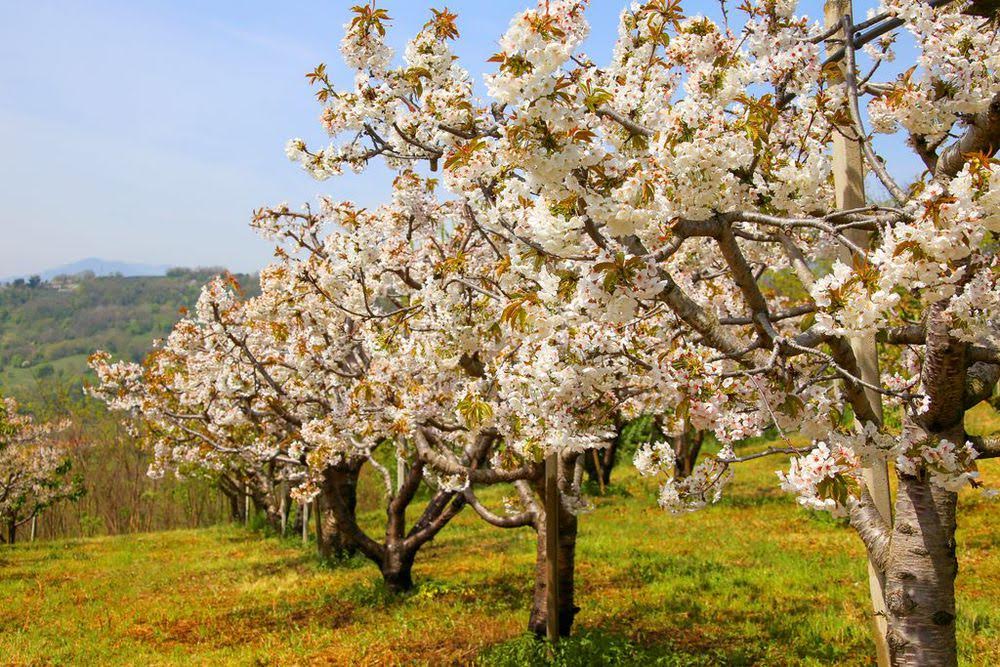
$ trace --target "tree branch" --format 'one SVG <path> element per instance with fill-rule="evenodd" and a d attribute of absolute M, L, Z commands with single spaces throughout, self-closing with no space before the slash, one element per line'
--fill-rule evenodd
<path fill-rule="evenodd" d="M 882 571 L 886 570 L 889 558 L 891 535 L 890 527 L 876 507 L 873 499 L 867 488 L 863 487 L 860 499 L 851 506 L 849 511 L 850 523 L 858 533 L 866 547 L 873 563 Z"/>

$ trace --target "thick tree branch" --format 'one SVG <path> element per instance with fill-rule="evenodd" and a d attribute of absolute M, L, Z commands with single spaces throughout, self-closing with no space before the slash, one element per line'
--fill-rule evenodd
<path fill-rule="evenodd" d="M 965 380 L 964 406 L 967 410 L 981 402 L 989 399 L 992 395 L 1000 378 L 1000 365 L 982 362 L 975 362 L 968 368 Z"/>
<path fill-rule="evenodd" d="M 955 176 L 963 167 L 969 154 L 981 152 L 995 152 L 1000 146 L 1000 91 L 994 95 L 988 108 L 974 117 L 965 134 L 959 139 L 943 150 L 937 161 L 935 171 L 935 177 L 939 179 Z"/>
<path fill-rule="evenodd" d="M 492 525 L 501 528 L 512 528 L 532 525 L 536 525 L 536 517 L 533 511 L 525 511 L 515 515 L 503 516 L 495 514 L 480 503 L 471 486 L 462 491 L 466 501 L 476 512 L 479 516 Z"/>
<path fill-rule="evenodd" d="M 877 508 L 867 488 L 863 486 L 860 500 L 852 505 L 849 511 L 850 523 L 858 533 L 867 549 L 872 561 L 880 570 L 884 571 L 888 565 L 890 549 L 891 531 L 890 527 Z"/>

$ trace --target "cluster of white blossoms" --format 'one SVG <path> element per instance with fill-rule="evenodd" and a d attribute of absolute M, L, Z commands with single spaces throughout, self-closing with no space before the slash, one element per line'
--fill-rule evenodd
<path fill-rule="evenodd" d="M 1000 309 L 1000 288 L 992 237 L 998 201 L 996 191 L 1000 183 L 991 159 L 974 159 L 969 162 L 947 188 L 939 182 L 928 183 L 907 205 L 907 224 L 888 225 L 881 229 L 879 240 L 862 264 L 853 261 L 853 266 L 836 259 L 830 273 L 817 279 L 811 289 L 811 294 L 820 311 L 816 323 L 831 333 L 873 337 L 888 324 L 894 324 L 900 310 L 912 306 L 913 296 L 925 304 L 948 298 L 954 333 L 970 343 L 993 334 Z M 976 253 L 984 253 L 974 264 L 968 261 Z"/>
<path fill-rule="evenodd" d="M 341 54 L 349 67 L 360 72 L 368 72 L 375 76 L 382 74 L 386 71 L 393 57 L 393 50 L 385 44 L 385 30 L 381 21 L 389 17 L 385 10 L 376 9 L 370 6 L 360 6 L 354 18 L 344 26 L 345 34 L 340 45 Z"/>
<path fill-rule="evenodd" d="M 585 19 L 584 10 L 587 3 L 580 0 L 551 0 L 542 8 L 525 10 L 513 18 L 508 29 L 500 39 L 501 50 L 493 59 L 500 64 L 496 75 L 487 75 L 486 82 L 490 96 L 501 103 L 530 105 L 540 98 L 551 93 L 558 82 L 559 69 L 567 62 L 589 33 L 589 26 Z"/>
<path fill-rule="evenodd" d="M 821 441 L 816 443 L 809 453 L 792 459 L 788 473 L 778 472 L 782 489 L 795 494 L 800 504 L 813 509 L 830 511 L 834 516 L 845 516 L 849 508 L 849 503 L 858 485 L 860 461 L 853 449 L 837 444 L 831 446 Z"/>
<path fill-rule="evenodd" d="M 938 174 L 926 151 L 944 153 L 970 115 L 986 111 L 997 84 L 997 52 L 979 21 L 950 4 L 935 9 L 922 0 L 891 0 L 887 22 L 899 17 L 918 43 L 919 67 L 898 80 L 875 85 L 871 66 L 892 57 L 890 34 L 858 53 L 853 86 L 832 66 L 821 25 L 798 16 L 794 0 L 746 2 L 732 23 L 687 14 L 675 0 L 635 1 L 621 13 L 615 50 L 606 68 L 577 52 L 589 31 L 584 0 L 543 0 L 512 19 L 486 80 L 490 101 L 475 99 L 472 79 L 452 53 L 458 31 L 455 14 L 437 10 L 411 41 L 398 68 L 385 41 L 389 15 L 371 3 L 356 7 L 341 49 L 355 80 L 345 91 L 334 87 L 324 65 L 311 72 L 331 145 L 314 151 L 298 138 L 288 143 L 287 156 L 320 179 L 382 161 L 396 174 L 391 196 L 376 208 L 325 199 L 313 210 L 280 206 L 257 211 L 253 226 L 280 245 L 276 262 L 261 274 L 261 295 L 247 300 L 222 282 L 209 285 L 196 310 L 143 368 L 97 360 L 106 394 L 117 406 L 144 412 L 174 456 L 253 465 L 279 461 L 307 467 L 302 488 L 314 488 L 321 468 L 341 457 L 362 456 L 388 437 L 408 452 L 425 440 L 428 475 L 447 488 L 464 488 L 478 436 L 494 438 L 485 461 L 510 476 L 552 451 L 572 454 L 607 443 L 617 419 L 655 413 L 669 436 L 691 427 L 712 432 L 728 449 L 705 458 L 688 478 L 674 479 L 672 453 L 664 443 L 641 448 L 635 461 L 645 474 L 664 473 L 663 505 L 687 510 L 717 499 L 737 459 L 727 447 L 776 430 L 812 439 L 810 454 L 796 458 L 782 482 L 812 506 L 842 511 L 856 492 L 855 473 L 868 455 L 895 459 L 889 428 L 851 423 L 849 403 L 860 393 L 847 338 L 920 346 L 928 336 L 917 324 L 932 305 L 944 300 L 954 337 L 985 349 L 994 344 L 1000 306 L 995 236 L 1000 218 L 1000 174 L 986 154 L 970 158 L 953 173 Z M 831 183 L 831 143 L 853 123 L 854 102 L 864 103 L 877 131 L 907 130 L 928 161 L 928 171 L 896 205 L 838 210 Z M 920 354 L 887 357 L 886 404 L 920 420 Z M 956 454 L 954 475 L 972 473 L 972 459 Z"/>
<path fill-rule="evenodd" d="M 934 9 L 930 3 L 907 0 L 886 0 L 881 8 L 902 19 L 920 47 L 915 66 L 894 83 L 891 91 L 873 98 L 868 107 L 875 129 L 880 132 L 891 133 L 901 126 L 914 135 L 925 137 L 931 141 L 941 140 L 961 115 L 981 113 L 988 107 L 996 91 L 1000 54 L 996 49 L 993 32 L 985 27 L 984 19 L 964 12 L 966 2 L 949 3 Z"/>
<path fill-rule="evenodd" d="M 726 445 L 717 455 L 707 458 L 694 467 L 690 474 L 683 477 L 671 476 L 661 486 L 658 502 L 662 508 L 672 513 L 678 513 L 697 510 L 720 500 L 727 484 L 732 480 L 734 473 L 728 461 L 733 455 L 732 449 Z M 643 475 L 660 475 L 665 467 L 673 467 L 676 458 L 670 442 L 662 441 L 657 443 L 649 443 L 641 445 L 636 452 L 634 463 Z"/>
<path fill-rule="evenodd" d="M 925 471 L 932 482 L 951 491 L 958 491 L 966 485 L 976 481 L 979 476 L 973 465 L 978 455 L 970 443 L 956 444 L 943 439 L 935 443 L 922 442 L 909 446 L 899 453 L 895 461 L 898 470 L 905 474 L 918 475 Z"/>
<path fill-rule="evenodd" d="M 970 343 L 984 343 L 994 346 L 1000 344 L 1000 290 L 997 285 L 1000 280 L 1000 261 L 995 257 L 991 265 L 981 268 L 973 274 L 964 285 L 962 291 L 950 300 L 947 311 L 954 324 L 950 332 L 955 337 Z"/>

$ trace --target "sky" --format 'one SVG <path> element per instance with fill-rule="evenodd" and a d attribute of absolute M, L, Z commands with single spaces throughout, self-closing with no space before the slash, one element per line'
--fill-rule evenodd
<path fill-rule="evenodd" d="M 288 138 L 301 137 L 314 146 L 327 141 L 318 119 L 320 109 L 303 75 L 324 61 L 336 82 L 345 87 L 351 80 L 337 49 L 354 0 L 279 2 L 272 0 L 90 0 L 2 0 L 0 8 L 0 276 L 29 274 L 87 257 L 176 266 L 224 266 L 235 271 L 254 271 L 270 260 L 272 247 L 248 227 L 253 208 L 285 202 L 296 206 L 323 194 L 372 206 L 388 194 L 390 178 L 384 168 L 319 183 L 285 159 L 283 149 Z M 460 40 L 455 48 L 464 66 L 479 78 L 495 66 L 487 63 L 512 15 L 534 3 L 529 0 L 449 0 L 446 6 L 459 14 Z M 624 0 L 593 0 L 588 14 L 593 30 L 584 50 L 598 63 L 608 62 Z M 399 51 L 439 3 L 426 0 L 381 0 L 393 18 L 389 41 Z M 685 0 L 688 14 L 719 15 L 717 0 Z M 818 17 L 819 0 L 803 2 L 804 12 Z M 858 0 L 855 12 L 860 17 L 873 2 Z"/>

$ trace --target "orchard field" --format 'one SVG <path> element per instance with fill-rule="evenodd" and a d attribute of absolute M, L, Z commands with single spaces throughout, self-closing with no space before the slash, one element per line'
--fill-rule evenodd
<path fill-rule="evenodd" d="M 141 110 L 108 127 L 105 136 L 135 129 L 125 160 L 103 155 L 96 170 L 116 231 L 62 211 L 53 239 L 220 255 L 223 266 L 249 271 L 172 269 L 161 279 L 18 276 L 3 264 L 38 267 L 51 238 L 21 241 L 14 255 L 0 256 L 0 664 L 1000 665 L 1000 2 L 996 0 L 517 0 L 460 7 L 385 0 L 319 3 L 327 13 L 295 19 L 286 4 L 251 23 L 197 3 L 179 5 L 177 25 L 211 25 L 211 53 L 196 71 L 135 98 L 156 99 L 165 114 L 200 109 L 160 142 L 188 152 L 172 161 L 166 154 L 133 155 L 161 123 Z M 322 186 L 256 187 L 257 137 Z M 173 183 L 168 166 L 187 174 L 185 185 L 131 202 L 105 168 L 118 162 L 151 181 Z M 112 86 L 55 62 L 17 80 L 62 78 L 102 91 L 143 80 L 156 68 L 121 72 Z M 256 54 L 269 49 L 295 61 L 259 67 L 232 46 L 216 48 L 216 33 L 234 33 Z M 198 92 L 196 105 L 174 99 L 206 75 L 240 85 Z M 135 238 L 122 226 L 138 209 L 154 214 Z M 237 190 L 179 164 L 236 175 Z M 305 96 L 309 112 L 286 118 L 271 113 Z M 17 196 L 56 186 L 49 177 L 10 188 Z M 246 114 L 268 111 L 250 131 L 228 133 Z M 226 99 L 221 114 L 201 113 L 203 99 Z M 294 73 L 299 93 L 264 78 Z M 43 18 L 35 44 L 59 44 Z M 4 215 L 35 221 L 38 202 Z M 226 198 L 248 222 L 238 237 Z M 63 154 L 36 144 L 10 155 Z M 187 39 L 110 41 L 187 44 Z"/>
<path fill-rule="evenodd" d="M 388 595 L 376 570 L 361 557 L 325 565 L 296 538 L 263 537 L 236 526 L 28 544 L 0 551 L 0 664 L 436 664 L 528 665 L 549 662 L 547 644 L 523 633 L 531 594 L 534 537 L 530 529 L 498 530 L 466 510 L 443 531 L 415 566 L 416 590 L 401 596 Z M 582 522 L 577 557 L 579 614 L 573 636 L 559 644 L 554 664 L 577 665 L 872 665 L 871 639 L 865 624 L 868 597 L 862 546 L 846 524 L 800 508 L 774 485 L 773 463 L 764 458 L 739 469 L 731 493 L 713 507 L 689 516 L 670 516 L 649 501 L 656 490 L 626 465 L 615 471 L 618 478 Z M 958 581 L 958 632 L 962 665 L 1000 664 L 1000 534 L 989 522 L 990 502 L 968 491 L 960 500 L 959 559 L 969 565 Z M 1000 461 L 982 465 L 984 481 L 1000 484 Z M 380 513 L 372 503 L 361 518 L 368 525 L 379 522 Z M 981 410 L 980 423 L 997 423 Z"/>

